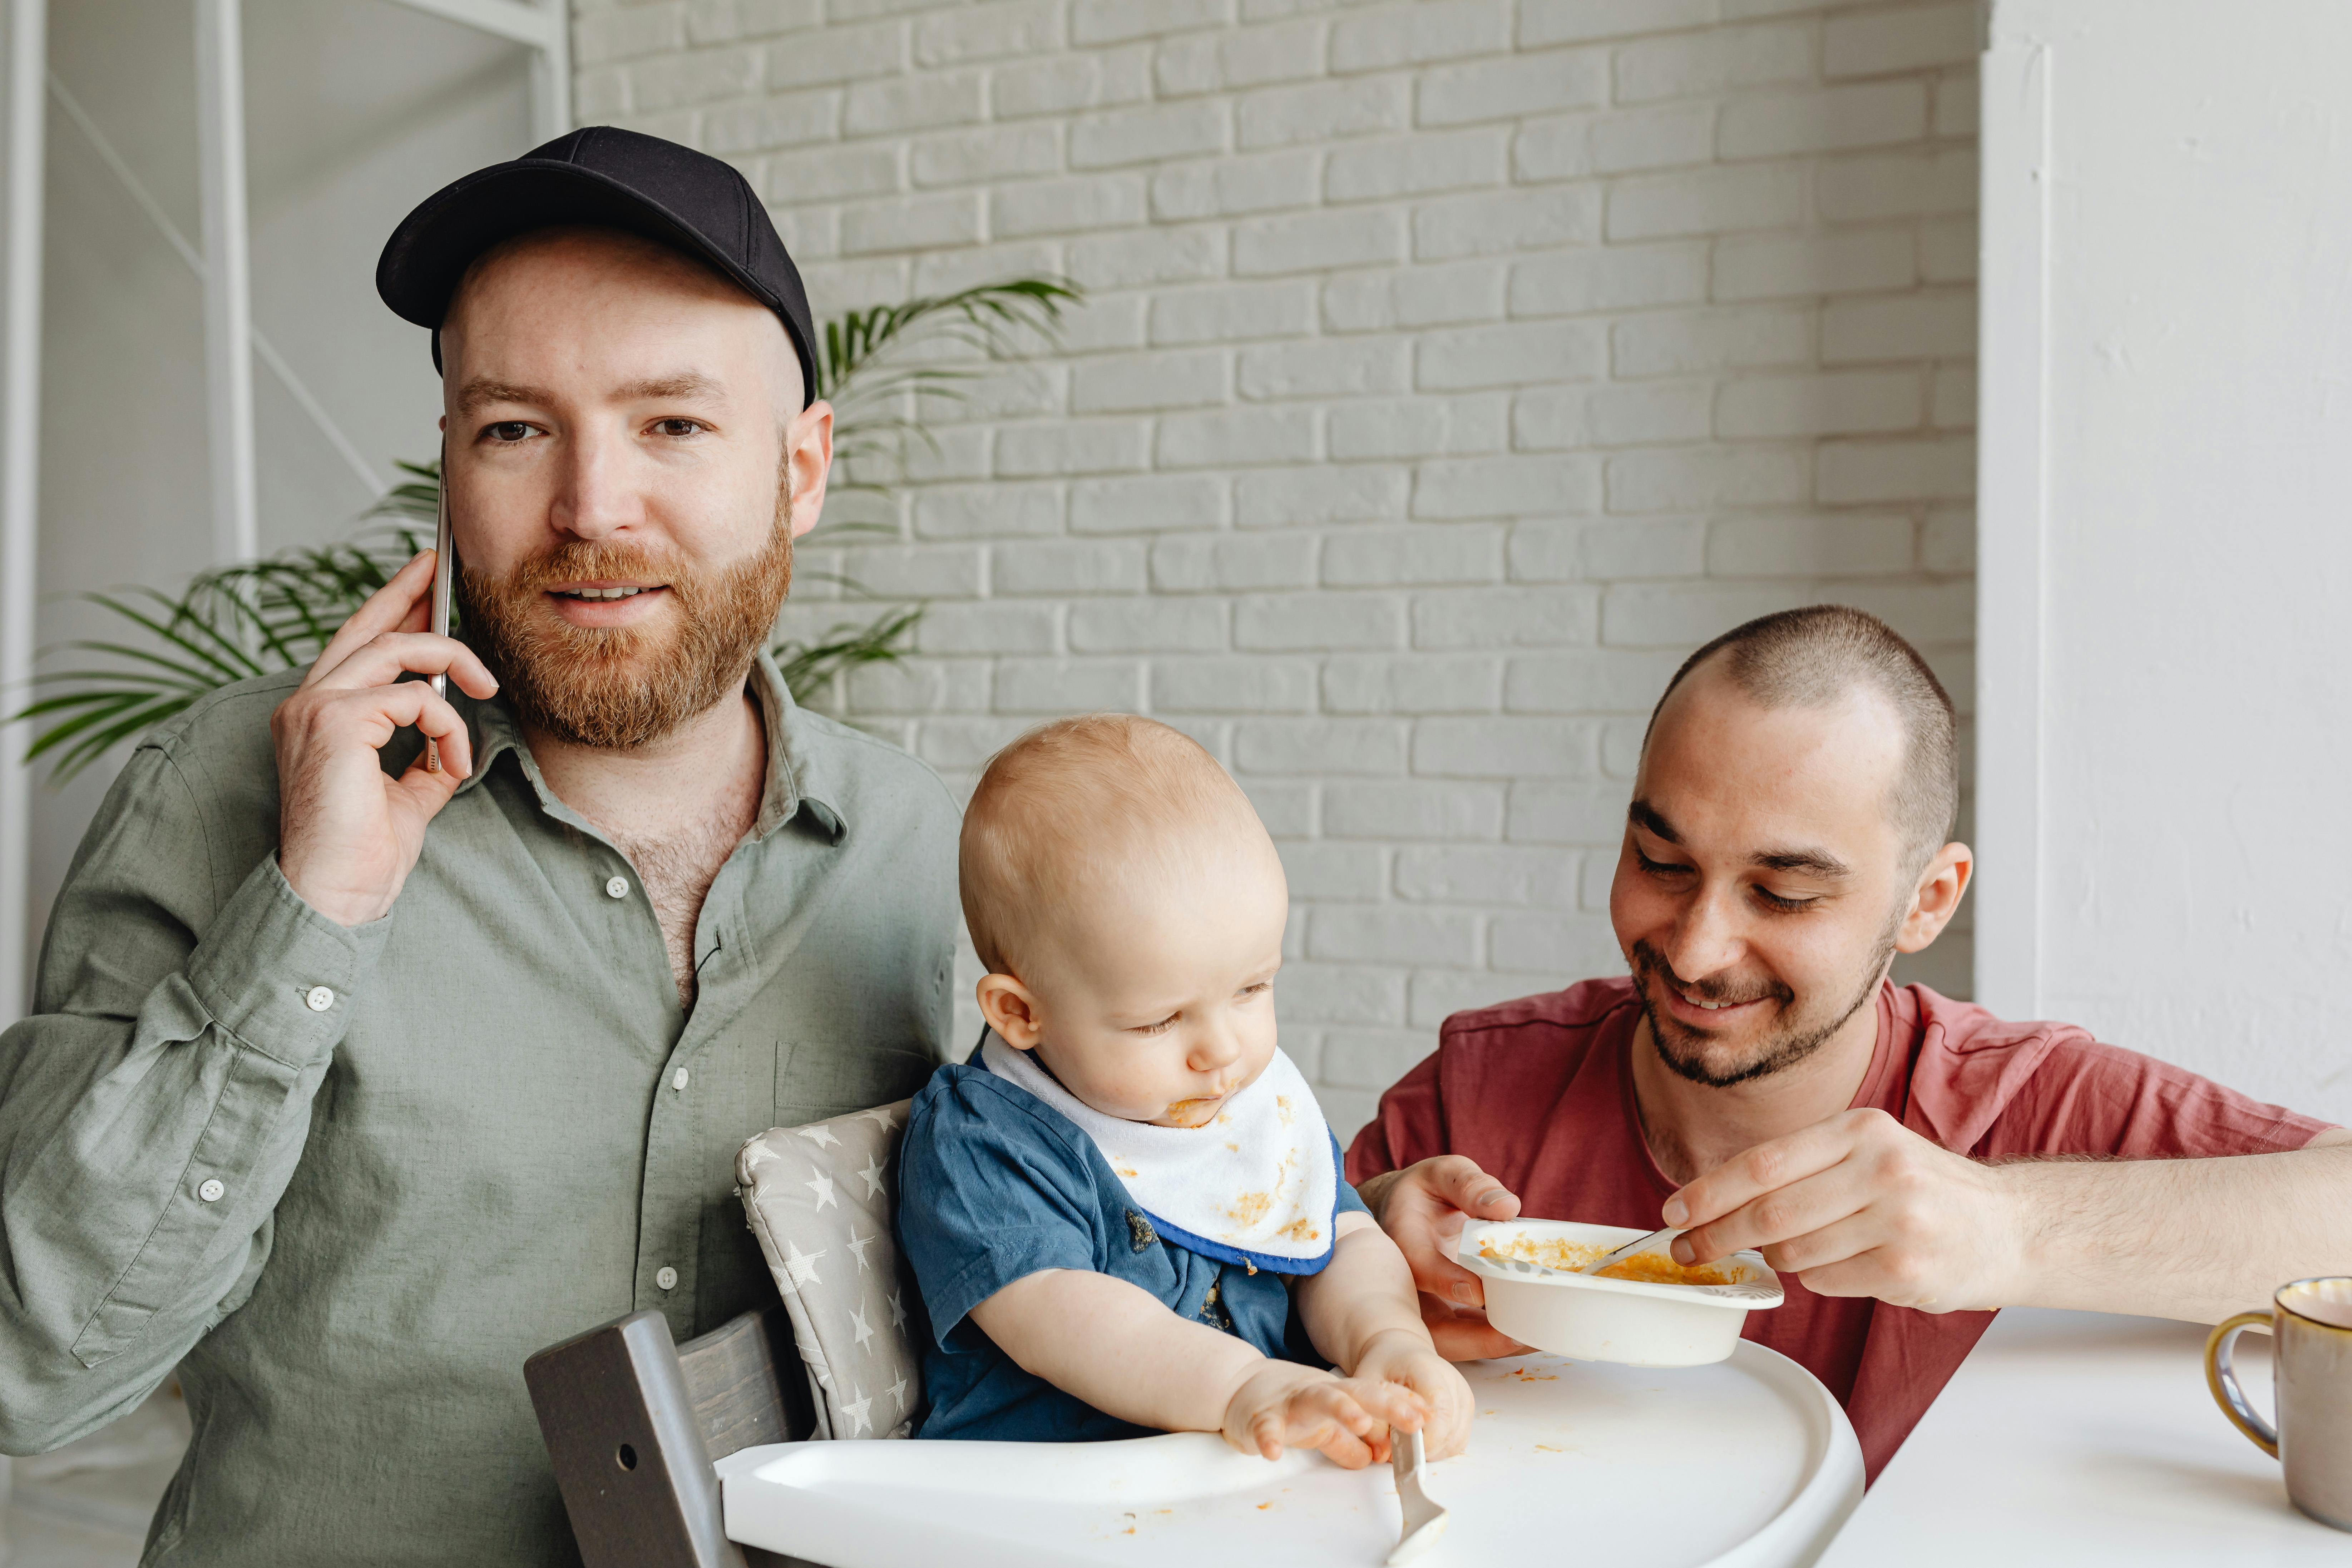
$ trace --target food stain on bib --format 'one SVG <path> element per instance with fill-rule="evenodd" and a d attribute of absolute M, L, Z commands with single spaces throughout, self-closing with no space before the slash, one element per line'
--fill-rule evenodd
<path fill-rule="evenodd" d="M 1273 1203 L 1273 1193 L 1260 1191 L 1244 1194 L 1228 1211 L 1228 1215 L 1237 1226 L 1244 1227 L 1254 1226 L 1265 1218 L 1271 1210 Z"/>

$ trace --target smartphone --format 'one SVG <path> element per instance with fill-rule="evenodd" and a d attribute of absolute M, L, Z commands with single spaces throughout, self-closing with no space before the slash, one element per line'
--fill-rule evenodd
<path fill-rule="evenodd" d="M 436 544 L 436 563 L 430 616 L 430 630 L 436 636 L 447 637 L 450 627 L 454 552 L 447 489 L 446 437 L 443 440 L 436 488 L 438 493 Z M 437 743 L 428 737 L 425 762 L 428 773 L 441 771 Z M 435 673 L 429 679 L 435 696 L 446 700 L 448 680 L 446 673 Z"/>

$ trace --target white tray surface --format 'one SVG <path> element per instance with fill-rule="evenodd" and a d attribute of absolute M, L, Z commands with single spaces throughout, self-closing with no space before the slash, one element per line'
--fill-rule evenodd
<path fill-rule="evenodd" d="M 1730 1360 L 1700 1368 L 1640 1369 L 1537 1356 L 1465 1365 L 1478 1409 L 1469 1453 L 1432 1466 L 1427 1489 L 1453 1516 L 1426 1568 L 1504 1563 L 1507 1552 L 1553 1562 L 1573 1537 L 1577 1561 L 1769 1568 L 1805 1560 L 1860 1498 L 1860 1454 L 1843 1415 L 1819 1383 L 1786 1358 L 1743 1341 Z M 1316 1455 L 1290 1455 L 1277 1464 L 1235 1453 L 1212 1435 L 1186 1434 L 1101 1444 L 839 1441 L 752 1448 L 721 1462 L 729 1534 L 737 1541 L 842 1568 L 929 1568 L 945 1560 L 971 1568 L 1184 1564 L 1231 1558 L 1302 1565 L 1379 1563 L 1397 1540 L 1401 1515 L 1388 1467 L 1345 1472 Z"/>

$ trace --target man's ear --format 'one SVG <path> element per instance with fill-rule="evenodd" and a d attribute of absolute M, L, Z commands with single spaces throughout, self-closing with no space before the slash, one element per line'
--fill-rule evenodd
<path fill-rule="evenodd" d="M 833 455 L 833 411 L 828 403 L 817 401 L 791 418 L 783 436 L 786 491 L 792 537 L 798 539 L 814 527 L 823 510 Z"/>
<path fill-rule="evenodd" d="M 1007 1044 L 1024 1052 L 1035 1048 L 1043 1035 L 1042 1013 L 1034 994 L 1020 980 L 1009 974 L 992 973 L 982 977 L 976 987 L 976 998 L 986 1023 Z"/>
<path fill-rule="evenodd" d="M 1973 854 L 1967 845 L 1951 841 L 1939 849 L 1920 874 L 1908 911 L 1896 935 L 1895 947 L 1904 953 L 1916 952 L 1931 945 L 1955 914 L 1973 873 Z"/>

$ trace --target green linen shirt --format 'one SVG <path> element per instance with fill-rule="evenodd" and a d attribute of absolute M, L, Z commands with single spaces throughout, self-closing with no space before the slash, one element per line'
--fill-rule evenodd
<path fill-rule="evenodd" d="M 457 700 L 476 737 L 477 769 L 435 820 L 392 914 L 348 930 L 310 910 L 278 868 L 278 791 L 268 720 L 299 673 L 248 680 L 205 700 L 136 749 L 79 849 L 46 935 L 34 1015 L 0 1035 L 0 1452 L 37 1452 L 69 1441 L 130 1409 L 178 1368 L 194 1422 L 194 1444 L 158 1510 L 143 1563 L 181 1568 L 577 1563 L 521 1373 L 533 1351 L 637 1309 L 660 1310 L 681 1342 L 773 1295 L 733 1185 L 733 1156 L 747 1136 L 901 1098 L 919 1088 L 946 1047 L 955 911 L 956 805 L 935 774 L 897 748 L 797 708 L 765 658 L 751 677 L 767 731 L 768 771 L 758 818 L 710 886 L 694 937 L 699 998 L 682 1010 L 656 917 L 625 856 L 550 792 L 507 708 Z M 415 755 L 412 731 L 387 767 Z"/>

